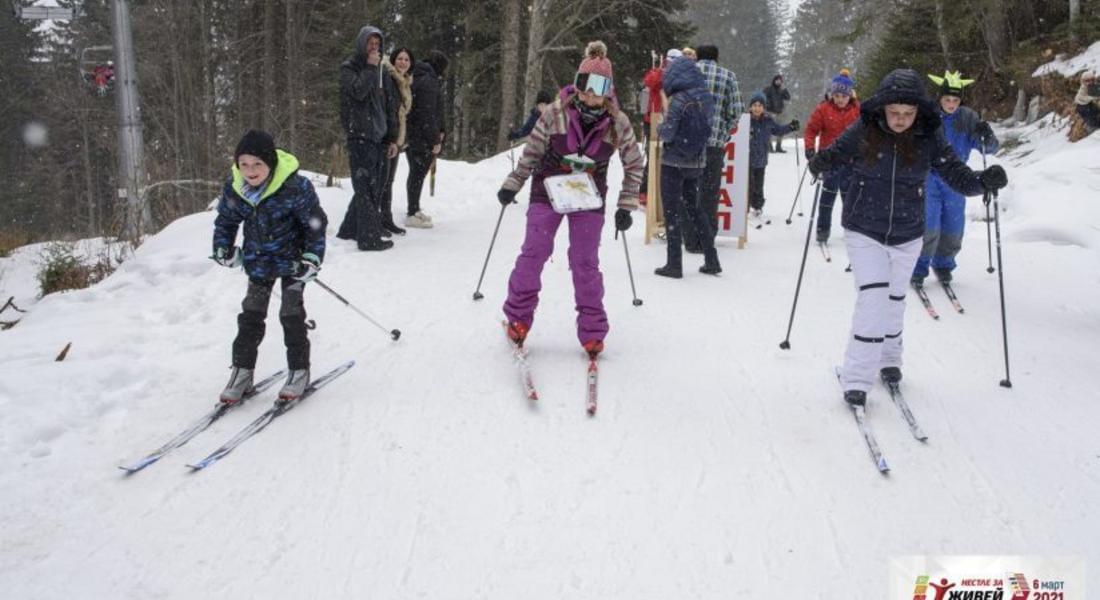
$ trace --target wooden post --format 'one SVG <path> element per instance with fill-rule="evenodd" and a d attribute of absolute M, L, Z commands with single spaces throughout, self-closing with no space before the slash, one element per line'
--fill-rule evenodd
<path fill-rule="evenodd" d="M 663 213 L 660 191 L 661 150 L 658 132 L 658 128 L 662 120 L 662 113 L 653 111 L 650 115 L 650 129 L 648 153 L 648 165 L 646 223 L 644 243 L 649 244 L 653 236 L 660 230 L 664 228 Z"/>

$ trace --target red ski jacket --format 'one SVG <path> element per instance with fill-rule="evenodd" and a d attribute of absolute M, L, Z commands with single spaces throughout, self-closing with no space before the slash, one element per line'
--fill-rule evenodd
<path fill-rule="evenodd" d="M 805 149 L 815 149 L 815 140 L 820 134 L 820 141 L 816 148 L 822 150 L 829 146 L 850 125 L 859 119 L 860 111 L 859 103 L 853 98 L 843 109 L 839 108 L 830 100 L 826 100 L 818 104 L 811 116 L 805 130 L 804 139 Z"/>

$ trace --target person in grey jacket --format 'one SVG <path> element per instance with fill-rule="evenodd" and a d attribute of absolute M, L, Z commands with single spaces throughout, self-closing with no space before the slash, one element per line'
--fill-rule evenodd
<path fill-rule="evenodd" d="M 346 138 L 354 195 L 337 235 L 340 239 L 355 239 L 359 249 L 366 251 L 386 250 L 394 246 L 392 241 L 382 239 L 382 198 L 388 174 L 388 160 L 398 154 L 396 142 L 399 131 L 397 111 L 400 102 L 396 86 L 392 78 L 383 74 L 381 50 L 383 41 L 381 30 L 371 26 L 364 26 L 358 34 L 355 43 L 355 53 L 342 63 L 340 71 L 340 117 Z"/>
<path fill-rule="evenodd" d="M 780 116 L 784 112 L 786 102 L 791 100 L 790 92 L 784 87 L 784 79 L 780 73 L 774 76 L 770 85 L 766 87 L 764 91 L 766 99 L 766 109 L 777 123 L 781 123 Z M 782 153 L 786 152 L 781 147 L 782 134 L 775 135 L 775 148 L 774 152 Z"/>

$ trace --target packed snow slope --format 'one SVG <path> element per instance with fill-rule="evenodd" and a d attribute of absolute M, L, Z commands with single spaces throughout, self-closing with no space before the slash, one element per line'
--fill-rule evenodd
<path fill-rule="evenodd" d="M 154 449 L 211 407 L 228 375 L 229 351 L 247 279 L 208 260 L 213 213 L 186 216 L 152 237 L 111 277 L 91 289 L 46 297 L 13 329 L 0 333 L 0 588 L 6 598 L 441 598 L 488 599 L 885 598 L 890 557 L 921 554 L 1079 555 L 1100 565 L 1100 447 L 1096 380 L 1100 285 L 1100 135 L 1071 145 L 1046 122 L 1001 134 L 1022 144 L 994 160 L 1007 166 L 1011 182 L 1000 198 L 1012 389 L 997 386 L 1004 373 L 997 277 L 987 273 L 986 226 L 970 221 L 956 279 L 965 314 L 956 314 L 936 285 L 928 288 L 943 318 L 933 322 L 911 294 L 906 320 L 905 393 L 930 440 L 916 442 L 881 387 L 870 394 L 869 418 L 893 470 L 887 478 L 875 471 L 831 371 L 842 357 L 855 295 L 838 227 L 830 264 L 811 246 L 789 352 L 777 348 L 785 332 L 814 194 L 803 191 L 803 217 L 784 225 L 799 175 L 794 154 L 772 155 L 766 188 L 772 224 L 751 232 L 746 250 L 723 240 L 721 277 L 699 275 L 700 256 L 687 255 L 683 281 L 659 279 L 651 271 L 664 262 L 664 244 L 643 245 L 641 214 L 627 236 L 642 307 L 633 307 L 623 247 L 606 224 L 601 254 L 611 328 L 601 365 L 599 414 L 584 414 L 585 362 L 576 335 L 563 232 L 545 273 L 542 300 L 528 345 L 541 401 L 526 401 L 499 323 L 508 275 L 521 243 L 526 203 L 507 209 L 478 303 L 471 299 L 499 210 L 494 194 L 510 166 L 507 153 L 474 165 L 441 161 L 436 197 L 423 200 L 437 227 L 408 232 L 389 253 L 362 253 L 332 236 L 350 200 L 350 186 L 317 189 L 332 223 L 322 280 L 402 336 L 396 343 L 316 286 L 307 292 L 315 376 L 351 358 L 355 368 L 205 472 L 190 474 L 183 463 L 202 457 L 262 411 L 274 393 L 254 400 L 148 470 L 127 478 L 115 467 Z M 284 366 L 281 331 L 273 311 L 258 368 L 260 376 Z M 0 266 L 10 269 L 33 258 L 19 252 Z M 1100 569 L 1089 568 L 1089 588 L 1100 590 Z M 403 185 L 397 185 L 394 212 L 404 214 Z M 64 363 L 52 359 L 69 340 L 73 348 Z M 979 198 L 967 209 L 975 220 L 984 212 Z"/>

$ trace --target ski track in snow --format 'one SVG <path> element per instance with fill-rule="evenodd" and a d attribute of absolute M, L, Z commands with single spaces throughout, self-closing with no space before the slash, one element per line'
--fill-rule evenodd
<path fill-rule="evenodd" d="M 1091 199 L 1100 173 L 1081 174 L 1100 141 L 1069 145 L 1049 131 L 1037 127 L 1011 132 L 1026 137 L 1027 160 L 1004 156 L 1012 182 L 1000 200 L 1014 390 L 996 386 L 1003 373 L 996 275 L 986 274 L 985 223 L 969 223 L 955 285 L 967 313 L 956 314 L 938 285 L 928 287 L 942 320 L 931 321 L 913 295 L 908 299 L 904 393 L 930 441 L 916 442 L 881 384 L 869 394 L 868 418 L 893 469 L 887 478 L 876 473 L 831 373 L 842 358 L 854 298 L 836 207 L 830 264 L 811 248 L 788 352 L 777 347 L 784 334 L 805 234 L 806 216 L 749 232 L 749 248 L 721 241 L 722 276 L 699 275 L 701 256 L 686 254 L 681 282 L 652 276 L 664 259 L 664 243 L 642 245 L 642 216 L 628 236 L 641 307 L 633 307 L 621 244 L 605 224 L 601 257 L 611 329 L 600 365 L 600 409 L 593 419 L 584 414 L 584 355 L 576 339 L 566 234 L 560 232 L 528 347 L 539 401 L 527 401 L 499 325 L 507 278 L 521 243 L 525 203 L 507 210 L 478 302 L 470 300 L 499 209 L 494 194 L 508 167 L 507 154 L 474 165 L 440 162 L 438 196 L 422 200 L 437 227 L 396 238 L 396 250 L 365 254 L 332 237 L 321 278 L 385 325 L 404 332 L 395 343 L 318 288 L 307 290 L 315 376 L 352 357 L 357 366 L 205 472 L 190 474 L 182 465 L 211 451 L 270 405 L 274 390 L 259 395 L 144 472 L 124 478 L 113 467 L 158 446 L 208 409 L 223 383 L 245 278 L 208 261 L 211 212 L 186 217 L 152 238 L 112 276 L 92 289 L 46 297 L 16 327 L 2 334 L 0 517 L 0 584 L 12 598 L 336 598 L 604 598 L 835 597 L 823 583 L 843 577 L 854 597 L 883 598 L 890 557 L 920 554 L 1078 554 L 1095 563 L 1100 473 L 1093 374 L 1100 313 L 1088 299 L 1100 292 L 1097 253 L 1099 210 Z M 770 215 L 788 211 L 799 173 L 790 154 L 771 156 L 766 187 Z M 260 376 L 282 367 L 281 330 L 272 310 L 258 368 Z M 344 189 L 318 187 L 334 233 L 351 194 Z M 27 271 L 18 254 L 0 265 L 6 274 Z M 52 359 L 69 340 L 74 348 L 62 364 Z M 394 212 L 404 210 L 403 186 L 397 185 Z M 971 199 L 968 213 L 985 215 L 979 199 Z M 620 172 L 616 162 L 610 178 L 614 197 Z M 803 189 L 808 216 L 813 189 Z"/>

